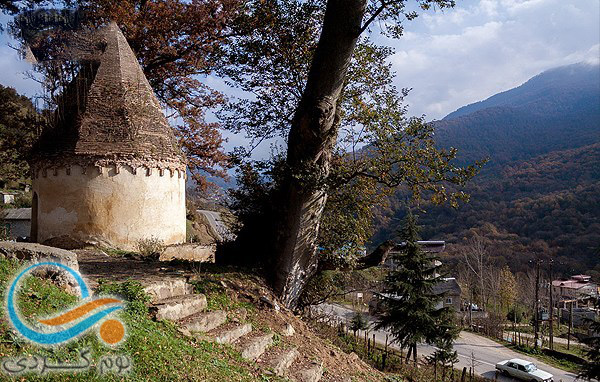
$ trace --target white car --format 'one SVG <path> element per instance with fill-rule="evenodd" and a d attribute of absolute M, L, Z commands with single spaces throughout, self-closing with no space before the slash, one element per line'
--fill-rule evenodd
<path fill-rule="evenodd" d="M 524 360 L 515 358 L 515 359 L 502 361 L 496 364 L 495 368 L 503 374 L 526 381 L 535 382 L 553 382 L 553 375 L 547 372 L 538 369 L 534 363 Z"/>

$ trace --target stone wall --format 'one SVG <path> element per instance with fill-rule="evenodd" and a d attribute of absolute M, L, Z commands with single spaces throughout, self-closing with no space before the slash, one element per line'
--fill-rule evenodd
<path fill-rule="evenodd" d="M 29 237 L 31 228 L 31 220 L 6 220 L 2 222 L 6 225 L 8 229 L 8 235 L 10 239 L 16 239 L 22 237 Z"/>
<path fill-rule="evenodd" d="M 103 167 L 74 165 L 68 168 L 61 167 L 34 173 L 32 188 L 37 205 L 33 210 L 32 226 L 37 226 L 37 242 L 43 242 L 52 238 L 65 236 L 86 242 L 94 242 L 124 249 L 135 249 L 136 240 L 153 237 L 161 239 L 167 244 L 185 243 L 186 235 L 185 185 L 185 171 L 142 167 L 135 168 L 125 165 L 101 166 Z"/>

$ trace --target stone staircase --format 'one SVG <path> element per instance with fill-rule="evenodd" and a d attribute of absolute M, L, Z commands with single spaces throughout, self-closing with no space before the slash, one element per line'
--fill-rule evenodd
<path fill-rule="evenodd" d="M 241 355 L 245 359 L 256 362 L 266 372 L 298 382 L 318 382 L 323 374 L 323 364 L 303 358 L 298 350 L 294 347 L 288 347 L 281 344 L 274 344 L 275 332 L 268 333 L 255 331 L 250 323 L 245 323 L 246 314 L 244 310 L 233 311 L 213 310 L 207 310 L 207 301 L 204 295 L 194 293 L 192 285 L 182 278 L 178 279 L 171 278 L 167 280 L 153 281 L 146 284 L 144 289 L 151 297 L 151 309 L 157 320 L 169 320 L 175 322 L 183 334 L 187 336 L 192 336 L 222 344 L 232 345 Z M 285 337 L 294 336 L 294 331 L 291 325 L 279 334 Z"/>

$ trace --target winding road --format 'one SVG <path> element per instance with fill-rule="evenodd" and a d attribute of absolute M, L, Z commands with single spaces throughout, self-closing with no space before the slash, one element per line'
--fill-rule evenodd
<path fill-rule="evenodd" d="M 528 356 L 513 351 L 490 339 L 471 333 L 463 331 L 454 344 L 454 348 L 457 352 L 459 357 L 459 363 L 454 366 L 457 368 L 470 367 L 473 365 L 476 373 L 487 378 L 494 379 L 496 375 L 495 370 L 495 364 L 500 361 L 513 358 L 520 358 L 534 362 L 541 369 L 554 375 L 554 382 L 571 382 L 576 380 L 576 375 L 572 373 L 553 367 Z M 349 322 L 356 312 L 338 304 L 322 304 L 316 307 L 320 311 L 336 318 L 343 322 Z M 387 332 L 383 331 L 377 331 L 369 330 L 369 336 L 375 335 L 375 339 L 377 343 L 385 344 Z M 435 351 L 435 347 L 423 344 L 418 346 L 418 354 L 423 355 L 430 355 Z M 514 381 L 514 379 L 500 375 L 498 381 Z M 369 316 L 370 322 L 374 321 Z"/>
<path fill-rule="evenodd" d="M 211 225 L 216 234 L 219 235 L 218 241 L 231 240 L 235 239 L 231 232 L 231 231 L 223 221 L 221 214 L 218 212 L 206 210 L 197 210 L 197 212 L 205 216 Z"/>

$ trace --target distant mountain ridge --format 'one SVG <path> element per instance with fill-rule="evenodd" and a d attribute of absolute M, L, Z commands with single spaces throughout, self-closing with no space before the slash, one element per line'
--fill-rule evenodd
<path fill-rule="evenodd" d="M 574 64 L 551 69 L 535 76 L 518 87 L 499 93 L 490 97 L 485 100 L 464 106 L 449 114 L 442 119 L 446 121 L 460 117 L 486 108 L 507 106 L 510 107 L 527 107 L 531 104 L 539 104 L 551 100 L 552 93 L 559 89 L 571 89 L 575 92 L 584 91 L 592 91 L 600 103 L 600 95 L 597 91 L 600 86 L 600 68 L 599 64 L 577 63 Z"/>
<path fill-rule="evenodd" d="M 441 120 L 432 122 L 436 125 L 436 140 L 441 147 L 457 147 L 461 164 L 472 163 L 476 160 L 489 157 L 490 161 L 465 190 L 471 195 L 471 202 L 455 210 L 447 206 L 424 206 L 427 212 L 420 215 L 424 238 L 428 240 L 445 239 L 449 244 L 449 255 L 460 252 L 465 239 L 477 232 L 487 232 L 490 236 L 495 258 L 503 261 L 515 271 L 526 269 L 534 253 L 543 253 L 557 257 L 557 272 L 588 272 L 600 278 L 600 65 L 575 64 L 545 71 L 516 88 L 495 95 L 485 100 L 458 109 Z M 397 227 L 389 225 L 403 218 L 405 193 L 399 192 L 390 199 L 391 208 L 378 211 L 373 245 L 392 238 Z"/>
<path fill-rule="evenodd" d="M 437 140 L 443 147 L 458 147 L 461 164 L 470 163 L 476 160 L 489 157 L 488 172 L 512 161 L 525 160 L 557 150 L 565 150 L 579 147 L 600 141 L 600 66 L 581 63 L 548 70 L 534 77 L 519 87 L 500 93 L 482 101 L 460 108 L 439 121 L 435 121 Z"/>

